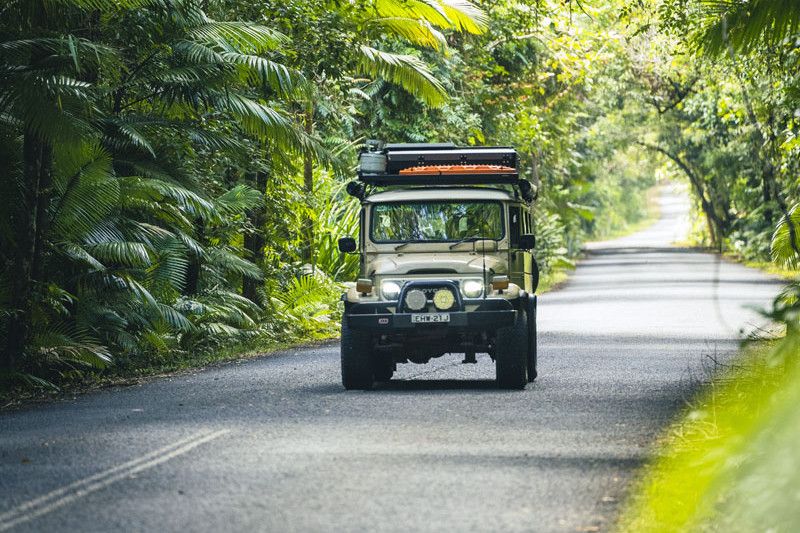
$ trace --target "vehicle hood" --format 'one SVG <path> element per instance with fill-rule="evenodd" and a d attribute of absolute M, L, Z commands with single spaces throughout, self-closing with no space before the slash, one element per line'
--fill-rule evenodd
<path fill-rule="evenodd" d="M 475 253 L 410 253 L 383 257 L 368 258 L 367 270 L 370 276 L 442 274 L 482 275 L 484 268 L 484 260 L 486 270 L 501 273 L 507 272 L 506 262 L 494 255 Z"/>

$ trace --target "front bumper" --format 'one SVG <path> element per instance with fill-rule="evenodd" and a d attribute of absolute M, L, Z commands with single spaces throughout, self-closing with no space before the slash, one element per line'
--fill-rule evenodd
<path fill-rule="evenodd" d="M 482 330 L 492 330 L 514 324 L 518 312 L 509 300 L 499 299 L 481 299 L 477 300 L 464 300 L 464 307 L 478 306 L 476 310 L 470 311 L 458 311 L 448 312 L 450 318 L 449 322 L 427 323 L 411 323 L 411 315 L 417 313 L 398 313 L 390 311 L 396 307 L 385 302 L 354 304 L 346 310 L 344 318 L 350 328 L 390 333 L 394 330 L 404 330 L 417 329 L 421 330 L 463 328 Z"/>

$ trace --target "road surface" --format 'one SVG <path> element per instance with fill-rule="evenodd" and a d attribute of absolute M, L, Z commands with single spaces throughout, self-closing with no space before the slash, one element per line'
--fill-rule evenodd
<path fill-rule="evenodd" d="M 618 241 L 594 244 L 564 289 L 539 297 L 539 379 L 523 391 L 495 390 L 493 364 L 484 353 L 475 365 L 460 365 L 461 356 L 447 356 L 428 365 L 403 365 L 393 381 L 368 392 L 344 391 L 340 384 L 337 345 L 291 351 L 132 387 L 106 390 L 50 404 L 0 413 L 0 531 L 208 531 L 328 532 L 487 531 L 607 531 L 628 483 L 660 432 L 717 360 L 723 363 L 737 347 L 737 338 L 764 323 L 747 305 L 766 306 L 781 286 L 763 275 L 707 254 L 670 245 L 684 223 L 686 207 L 680 196 L 668 188 L 662 199 L 662 219 L 648 230 Z"/>

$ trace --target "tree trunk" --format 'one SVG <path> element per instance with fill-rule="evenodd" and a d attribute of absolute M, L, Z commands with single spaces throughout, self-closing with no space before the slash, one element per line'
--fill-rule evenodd
<path fill-rule="evenodd" d="M 31 332 L 31 321 L 33 313 L 33 301 L 36 283 L 42 276 L 46 235 L 48 202 L 50 198 L 49 189 L 52 179 L 52 148 L 27 129 L 23 137 L 23 182 L 20 205 L 13 222 L 15 246 L 12 271 L 15 277 L 11 290 L 11 299 L 10 303 L 12 314 L 9 321 L 5 348 L 0 355 L 0 369 L 11 372 L 15 370 L 24 357 Z"/>
<path fill-rule="evenodd" d="M 191 251 L 189 255 L 189 262 L 184 289 L 186 295 L 192 295 L 197 294 L 199 287 L 199 280 L 202 264 L 202 260 L 199 254 Z M 194 224 L 196 236 L 196 240 L 201 246 L 205 245 L 204 238 L 205 223 L 202 218 L 197 217 Z"/>
<path fill-rule="evenodd" d="M 46 250 L 48 246 L 48 241 L 50 225 L 50 210 L 52 199 L 52 148 L 47 145 L 42 145 L 41 156 L 41 165 L 39 169 L 39 184 L 36 205 L 35 240 L 32 267 L 32 278 L 35 283 L 45 282 Z"/>
<path fill-rule="evenodd" d="M 314 267 L 314 226 L 313 219 L 309 216 L 305 216 L 302 225 L 302 260 L 307 263 L 312 263 L 312 271 Z M 307 200 L 308 205 L 311 207 L 314 187 L 313 174 L 313 160 L 311 154 L 307 153 L 304 156 L 304 169 L 303 173 L 304 183 L 304 190 Z M 305 123 L 305 133 L 310 136 L 313 134 L 313 104 L 309 104 L 308 108 L 304 115 Z"/>
<path fill-rule="evenodd" d="M 249 253 L 248 259 L 255 264 L 260 266 L 263 260 L 263 251 L 266 243 L 264 235 L 264 227 L 266 223 L 266 199 L 259 205 L 248 212 L 248 217 L 254 229 L 250 232 L 245 233 L 243 237 L 243 246 Z M 257 288 L 261 285 L 261 281 L 245 277 L 242 284 L 242 295 L 255 303 L 262 304 L 261 299 L 258 294 Z M 251 174 L 246 177 L 248 182 L 255 182 L 255 187 L 259 192 L 266 193 L 268 174 L 263 171 L 258 171 L 255 176 Z"/>

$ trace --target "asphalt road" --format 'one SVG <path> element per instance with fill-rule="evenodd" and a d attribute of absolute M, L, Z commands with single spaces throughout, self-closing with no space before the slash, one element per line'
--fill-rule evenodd
<path fill-rule="evenodd" d="M 721 261 L 716 256 L 670 246 L 683 223 L 686 204 L 668 190 L 662 200 L 663 219 L 647 231 L 617 241 L 595 244 L 564 289 L 539 297 L 539 378 L 524 391 L 496 390 L 493 383 L 494 366 L 484 353 L 475 365 L 461 365 L 459 356 L 447 356 L 428 365 L 403 365 L 393 381 L 368 392 L 346 392 L 340 385 L 337 345 L 288 352 L 128 388 L 106 390 L 48 405 L 0 413 L 0 531 L 268 531 L 272 532 L 423 531 L 608 531 L 631 475 L 647 456 L 658 434 L 713 365 L 726 362 L 742 335 L 764 323 L 745 304 L 766 305 L 781 286 L 760 273 Z"/>

